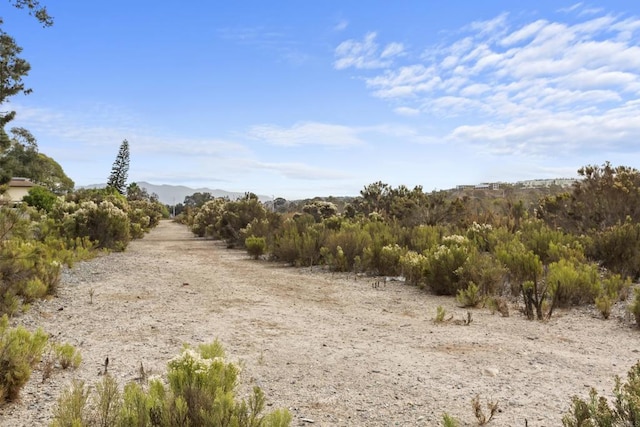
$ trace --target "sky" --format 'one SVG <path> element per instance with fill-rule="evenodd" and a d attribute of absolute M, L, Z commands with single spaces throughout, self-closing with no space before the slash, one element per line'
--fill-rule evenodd
<path fill-rule="evenodd" d="M 217 2 L 201 0 L 182 2 L 139 0 L 133 1 L 41 0 L 55 20 L 54 27 L 42 28 L 31 16 L 4 3 L 0 8 L 4 30 L 16 39 L 32 69 L 25 81 L 34 93 L 14 97 L 2 110 L 15 110 L 18 116 L 9 126 L 27 127 L 37 138 L 40 151 L 55 159 L 77 186 L 105 183 L 124 138 L 130 145 L 129 181 L 219 189 L 295 199 L 319 196 L 356 196 L 366 185 L 379 181 L 395 186 L 422 186 L 425 191 L 448 189 L 460 185 L 576 176 L 580 166 L 610 163 L 640 168 L 640 4 L 637 0 L 512 2 L 499 0 L 434 2 L 425 0 L 365 1 L 326 0 Z"/>

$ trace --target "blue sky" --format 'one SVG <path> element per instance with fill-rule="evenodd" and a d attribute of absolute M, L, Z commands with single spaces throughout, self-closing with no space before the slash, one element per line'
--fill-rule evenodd
<path fill-rule="evenodd" d="M 22 11 L 14 10 L 6 2 L 0 11 L 6 31 L 17 39 L 33 69 L 25 81 L 34 93 L 13 98 L 10 107 L 19 113 L 12 125 L 27 127 L 37 138 L 41 151 L 57 160 L 78 186 L 105 182 L 123 139 L 129 140 L 131 151 L 129 181 L 216 188 L 290 198 L 355 195 L 366 185 L 379 180 L 392 185 L 421 186 L 427 191 L 490 181 L 515 181 L 538 178 L 574 177 L 579 166 L 606 162 L 640 168 L 640 3 L 636 1 L 561 2 L 465 1 L 298 1 L 188 2 L 67 0 L 63 2 L 44 1 L 56 24 L 44 30 Z"/>

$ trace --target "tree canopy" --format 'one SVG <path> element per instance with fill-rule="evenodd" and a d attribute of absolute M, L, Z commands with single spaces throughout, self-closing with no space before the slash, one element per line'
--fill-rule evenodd
<path fill-rule="evenodd" d="M 26 87 L 23 78 L 28 75 L 31 67 L 29 63 L 23 58 L 19 56 L 23 49 L 17 44 L 15 39 L 4 31 L 3 26 L 4 22 L 2 17 L 0 17 L 0 106 L 4 105 L 10 97 L 14 96 L 20 93 L 27 94 L 32 90 Z M 45 6 L 41 6 L 38 0 L 13 0 L 9 3 L 17 8 L 28 10 L 30 15 L 34 16 L 45 28 L 53 25 L 53 19 L 48 13 Z M 15 118 L 15 111 L 8 112 L 0 112 L 0 149 L 6 149 L 10 144 L 10 139 L 4 129 L 5 125 Z"/>
<path fill-rule="evenodd" d="M 0 153 L 0 170 L 2 177 L 9 178 L 16 176 L 28 178 L 35 183 L 60 196 L 74 189 L 74 182 L 67 176 L 60 165 L 53 159 L 38 151 L 38 146 L 35 137 L 27 130 L 23 128 L 12 128 L 11 131 L 12 136 L 9 140 L 9 145 L 4 152 Z"/>

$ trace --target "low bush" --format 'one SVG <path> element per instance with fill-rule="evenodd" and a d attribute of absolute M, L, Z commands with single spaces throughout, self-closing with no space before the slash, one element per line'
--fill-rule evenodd
<path fill-rule="evenodd" d="M 74 368 L 78 368 L 82 360 L 81 354 L 73 345 L 66 343 L 56 344 L 53 347 L 56 358 L 60 365 L 62 369 Z"/>
<path fill-rule="evenodd" d="M 468 288 L 458 290 L 456 297 L 456 299 L 461 306 L 462 307 L 475 307 L 479 305 L 482 301 L 482 297 L 480 292 L 480 288 L 473 282 L 469 282 Z"/>
<path fill-rule="evenodd" d="M 116 383 L 109 375 L 105 375 L 92 395 L 84 383 L 75 383 L 62 394 L 54 413 L 52 427 L 96 425 L 107 426 L 158 426 L 163 427 L 188 426 L 286 427 L 292 422 L 291 414 L 286 410 L 275 410 L 264 415 L 265 397 L 260 387 L 255 387 L 248 400 L 238 400 L 235 395 L 239 369 L 235 364 L 226 362 L 223 349 L 217 341 L 212 344 L 201 346 L 196 350 L 186 347 L 180 355 L 168 361 L 167 384 L 157 378 L 143 386 L 133 382 L 126 385 L 121 394 Z"/>
<path fill-rule="evenodd" d="M 247 251 L 249 255 L 256 259 L 263 255 L 266 251 L 266 239 L 263 237 L 259 237 L 251 236 L 246 238 L 244 243 Z"/>
<path fill-rule="evenodd" d="M 0 320 L 0 403 L 15 400 L 18 396 L 21 389 L 30 378 L 32 368 L 40 361 L 44 349 L 48 341 L 48 337 L 42 330 L 38 330 L 32 333 L 22 327 L 10 328 L 8 318 L 5 314 Z"/>
<path fill-rule="evenodd" d="M 630 313 L 634 316 L 636 323 L 637 327 L 640 328 L 640 288 L 636 288 L 634 291 L 634 297 L 628 308 Z"/>
<path fill-rule="evenodd" d="M 576 396 L 572 397 L 572 410 L 562 418 L 562 422 L 564 427 L 615 427 L 636 426 L 640 425 L 640 361 L 628 371 L 626 383 L 618 377 L 615 378 L 615 384 L 613 392 L 614 398 L 612 404 L 603 396 L 599 396 L 595 389 L 591 389 L 587 401 Z"/>

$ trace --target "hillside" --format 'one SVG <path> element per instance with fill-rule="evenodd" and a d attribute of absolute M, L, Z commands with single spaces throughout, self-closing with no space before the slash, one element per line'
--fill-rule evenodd
<path fill-rule="evenodd" d="M 232 200 L 242 197 L 245 193 L 243 192 L 232 192 L 220 189 L 200 188 L 194 188 L 178 185 L 169 185 L 165 184 L 159 185 L 149 183 L 144 181 L 136 182 L 140 187 L 145 189 L 150 194 L 157 194 L 160 202 L 164 204 L 171 205 L 179 204 L 184 202 L 185 197 L 198 193 L 203 193 L 207 192 L 211 194 L 215 197 L 227 197 Z M 83 187 L 85 188 L 101 188 L 106 186 L 106 184 L 96 184 Z M 263 202 L 272 200 L 270 196 L 258 195 L 259 199 Z"/>

